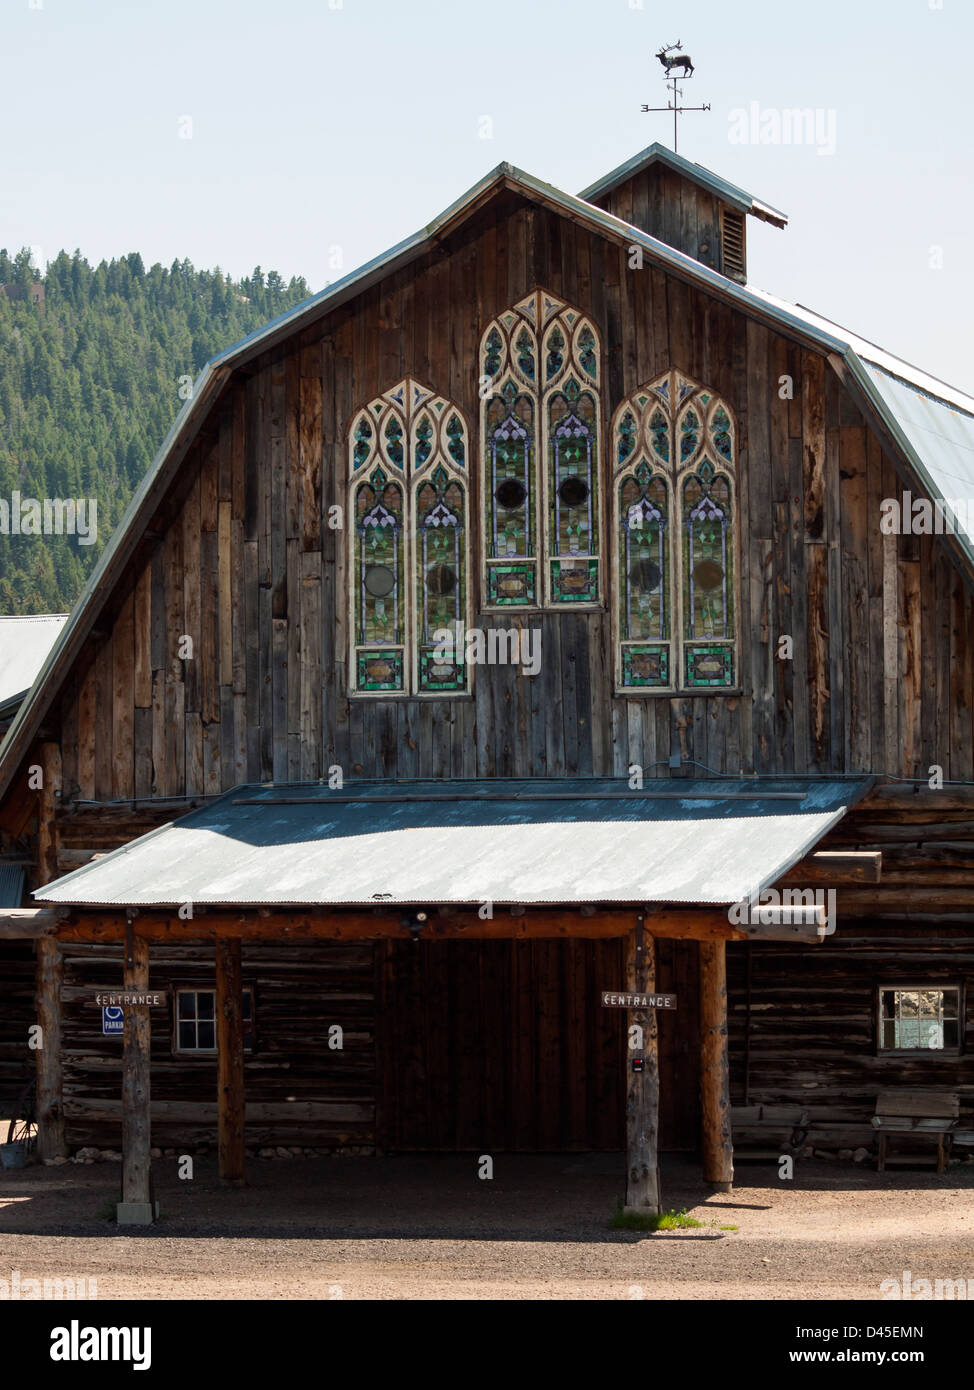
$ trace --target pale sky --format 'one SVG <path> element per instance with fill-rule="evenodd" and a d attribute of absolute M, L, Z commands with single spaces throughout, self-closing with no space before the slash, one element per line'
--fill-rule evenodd
<path fill-rule="evenodd" d="M 749 275 L 759 287 L 812 308 L 957 386 L 974 394 L 974 343 L 969 324 L 974 285 L 970 229 L 974 222 L 970 111 L 974 16 L 972 0 L 820 0 L 801 6 L 776 0 L 492 0 L 128 0 L 2 0 L 0 246 L 32 245 L 45 258 L 78 247 L 91 262 L 139 250 L 147 264 L 181 258 L 241 275 L 259 264 L 323 287 L 424 225 L 503 159 L 573 194 L 653 141 L 672 142 L 671 117 L 641 114 L 640 104 L 667 104 L 657 48 L 680 39 L 697 67 L 683 100 L 713 110 L 681 117 L 680 152 L 790 214 L 786 231 L 749 222 Z M 759 115 L 806 107 L 821 113 L 823 139 L 803 144 L 740 143 L 734 114 L 755 104 Z"/>

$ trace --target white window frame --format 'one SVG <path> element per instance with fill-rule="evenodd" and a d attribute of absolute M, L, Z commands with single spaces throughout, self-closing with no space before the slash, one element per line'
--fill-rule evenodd
<path fill-rule="evenodd" d="M 173 1044 L 173 1052 L 178 1055 L 188 1057 L 215 1057 L 218 1052 L 216 1040 L 216 990 L 214 986 L 206 985 L 188 985 L 177 987 L 174 991 Z M 198 1040 L 200 1020 L 197 1003 L 194 1019 L 180 1019 L 180 1006 L 183 996 L 188 995 L 198 996 L 202 994 L 209 994 L 213 996 L 213 1012 L 214 1044 L 213 1048 L 191 1047 L 181 1046 L 180 1033 L 180 1023 L 193 1023 L 196 1029 L 196 1036 Z M 244 1039 L 244 1053 L 253 1053 L 255 1049 L 253 1031 L 255 1019 L 254 998 L 253 986 L 245 985 L 242 989 L 242 994 L 245 999 L 249 998 L 250 1006 L 251 1037 Z M 202 1022 L 210 1022 L 208 1018 Z"/>
<path fill-rule="evenodd" d="M 882 1055 L 949 1055 L 961 1053 L 963 1037 L 962 1029 L 963 1023 L 964 993 L 961 984 L 931 983 L 889 983 L 877 986 L 878 1053 Z M 895 995 L 940 993 L 942 997 L 937 1019 L 930 1021 L 939 1022 L 941 1041 L 944 1035 L 944 1011 L 943 1006 L 947 993 L 953 993 L 957 998 L 957 1010 L 955 1018 L 946 1021 L 956 1021 L 957 1039 L 955 1043 L 934 1047 L 922 1045 L 889 1047 L 884 1045 L 884 1023 L 891 1021 L 885 1017 L 883 1010 L 884 995 L 891 993 Z M 896 1023 L 904 1021 L 894 1013 L 892 1021 Z M 924 1017 L 918 1013 L 917 1023 Z"/>

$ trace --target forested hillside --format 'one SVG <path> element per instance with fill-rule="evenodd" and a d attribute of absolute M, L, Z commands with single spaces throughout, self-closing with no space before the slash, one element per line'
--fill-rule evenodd
<path fill-rule="evenodd" d="M 256 270 L 237 283 L 218 270 L 197 270 L 188 260 L 146 269 L 138 253 L 93 267 L 79 254 L 60 253 L 41 277 L 24 251 L 12 258 L 0 250 L 0 425 L 0 615 L 67 611 L 74 604 L 98 556 L 182 404 L 179 378 L 195 377 L 207 359 L 310 295 L 306 282 Z M 97 541 L 83 546 L 76 537 L 2 533 L 15 528 L 5 518 L 17 493 L 22 498 L 97 499 Z"/>

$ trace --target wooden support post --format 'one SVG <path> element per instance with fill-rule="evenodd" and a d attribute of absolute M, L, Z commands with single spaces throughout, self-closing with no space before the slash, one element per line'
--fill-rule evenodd
<path fill-rule="evenodd" d="M 704 1180 L 716 1191 L 730 1192 L 733 1184 L 733 1156 L 729 1084 L 729 1062 L 727 1020 L 726 948 L 723 941 L 700 942 L 702 1147 Z"/>
<path fill-rule="evenodd" d="M 122 1140 L 123 1146 L 122 1199 L 117 1208 L 118 1224 L 151 1224 L 155 1216 L 151 1185 L 150 1156 L 150 1016 L 148 1007 L 126 1007 L 124 1013 L 122 1103 Z M 137 935 L 130 919 L 126 928 L 124 968 L 124 988 L 145 993 L 149 983 L 149 945 L 147 940 Z"/>
<path fill-rule="evenodd" d="M 628 1011 L 628 1027 L 638 1026 L 642 1031 L 641 1048 L 633 1047 L 631 1031 L 627 1039 L 626 1064 L 627 1179 L 626 1209 L 646 1214 L 660 1214 L 658 1163 L 659 1073 L 657 1020 L 655 1009 Z M 645 930 L 641 915 L 637 928 L 627 937 L 626 954 L 625 988 L 631 992 L 652 993 L 655 988 L 655 944 L 652 936 Z M 643 1059 L 643 1071 L 633 1071 L 633 1057 Z"/>
<path fill-rule="evenodd" d="M 245 1177 L 243 1023 L 242 1014 L 241 939 L 221 939 L 216 942 L 216 1005 L 218 1064 L 218 1135 L 219 1171 L 221 1179 L 227 1184 L 242 1184 Z"/>
<path fill-rule="evenodd" d="M 60 949 L 55 941 L 38 939 L 36 977 L 36 1011 L 40 1032 L 36 1054 L 36 1106 L 38 1129 L 38 1156 L 44 1162 L 67 1154 L 62 1099 L 63 1071 L 61 1053 L 61 989 L 63 965 Z M 38 804 L 38 886 L 43 886 L 58 877 L 57 860 L 56 811 L 61 787 L 61 761 L 59 745 L 46 741 L 40 748 L 41 781 Z"/>
<path fill-rule="evenodd" d="M 38 1129 L 37 1153 L 40 1159 L 45 1162 L 67 1154 L 62 1098 L 63 1071 L 61 1054 L 62 1036 L 61 989 L 63 965 L 60 947 L 55 939 L 43 938 L 37 941 L 36 994 L 36 1016 L 40 1031 L 36 1053 L 36 1110 Z"/>

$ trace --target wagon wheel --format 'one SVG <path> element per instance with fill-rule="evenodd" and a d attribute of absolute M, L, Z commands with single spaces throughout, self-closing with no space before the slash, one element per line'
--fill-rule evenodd
<path fill-rule="evenodd" d="M 32 1080 L 23 1090 L 15 1106 L 8 1124 L 6 1143 L 25 1141 L 29 1152 L 35 1145 L 38 1129 L 35 1117 L 35 1084 Z"/>

